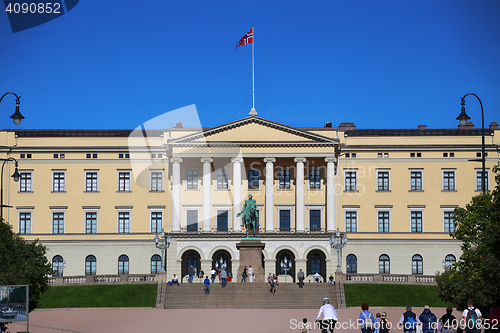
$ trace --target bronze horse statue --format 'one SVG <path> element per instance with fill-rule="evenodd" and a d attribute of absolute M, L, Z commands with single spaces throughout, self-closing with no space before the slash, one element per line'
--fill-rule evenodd
<path fill-rule="evenodd" d="M 241 212 L 237 214 L 237 218 L 238 217 L 242 216 L 242 227 L 245 227 L 246 231 L 246 238 L 249 238 L 249 230 L 253 230 L 253 238 L 255 238 L 255 232 L 259 227 L 257 209 L 256 201 L 252 198 L 252 194 L 249 194 L 248 198 L 245 202 Z"/>

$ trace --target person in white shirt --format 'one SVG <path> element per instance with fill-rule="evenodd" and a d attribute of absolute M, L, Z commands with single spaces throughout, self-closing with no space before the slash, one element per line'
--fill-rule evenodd
<path fill-rule="evenodd" d="M 465 325 L 464 332 L 469 333 L 480 333 L 481 329 L 480 323 L 482 322 L 482 315 L 479 309 L 475 308 L 474 309 L 473 302 L 470 298 L 467 302 L 467 307 L 468 308 L 463 311 L 463 323 L 465 323 Z M 468 313 L 471 312 L 471 314 Z"/>
<path fill-rule="evenodd" d="M 250 264 L 249 266 L 248 271 L 249 279 L 250 277 L 250 282 L 254 282 L 254 270 Z"/>
<path fill-rule="evenodd" d="M 215 278 L 217 274 L 216 270 L 214 269 L 212 269 L 211 272 L 211 283 L 214 283 L 215 282 Z"/>
<path fill-rule="evenodd" d="M 176 285 L 179 286 L 178 278 L 175 273 L 174 275 L 173 273 L 172 281 L 172 285 L 174 284 L 178 284 Z"/>
<path fill-rule="evenodd" d="M 326 333 L 328 332 L 333 333 L 335 325 L 338 319 L 336 311 L 334 307 L 330 303 L 329 298 L 325 297 L 323 300 L 323 306 L 320 307 L 316 320 L 316 322 L 320 322 L 320 328 L 322 329 L 322 333 Z M 324 318 L 320 321 L 321 316 Z"/>

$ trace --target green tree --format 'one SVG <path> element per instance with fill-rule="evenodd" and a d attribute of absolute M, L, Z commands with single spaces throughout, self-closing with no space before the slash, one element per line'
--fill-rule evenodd
<path fill-rule="evenodd" d="M 454 218 L 456 225 L 455 231 L 449 235 L 456 239 L 462 241 L 462 254 L 457 263 L 436 277 L 438 285 L 440 298 L 451 303 L 459 309 L 465 309 L 467 299 L 473 299 L 476 306 L 485 310 L 495 305 L 499 305 L 500 299 L 500 179 L 498 167 L 493 167 L 497 187 L 491 192 L 487 192 L 474 197 L 465 208 L 459 207 L 454 210 Z"/>
<path fill-rule="evenodd" d="M 53 270 L 45 255 L 46 253 L 46 247 L 36 241 L 29 242 L 13 232 L 11 225 L 0 219 L 0 285 L 18 285 L 25 284 L 29 285 L 29 311 L 34 310 L 37 306 L 42 293 L 48 289 L 48 275 L 52 274 Z M 2 329 L 6 329 L 6 323 L 1 324 Z"/>

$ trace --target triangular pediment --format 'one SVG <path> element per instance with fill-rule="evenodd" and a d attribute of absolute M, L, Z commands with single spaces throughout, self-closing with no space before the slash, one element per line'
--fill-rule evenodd
<path fill-rule="evenodd" d="M 268 142 L 293 143 L 310 143 L 337 144 L 337 140 L 326 137 L 267 120 L 259 117 L 252 116 L 246 118 L 188 135 L 171 141 L 170 144 L 185 144 L 229 142 L 234 143 Z"/>

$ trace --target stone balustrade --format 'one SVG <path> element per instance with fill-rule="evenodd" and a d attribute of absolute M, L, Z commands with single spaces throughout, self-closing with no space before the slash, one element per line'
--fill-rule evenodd
<path fill-rule="evenodd" d="M 96 275 L 53 277 L 49 277 L 48 280 L 49 284 L 53 286 L 74 285 L 86 285 L 109 284 L 123 284 L 158 283 L 157 274 L 124 274 L 122 275 Z"/>
<path fill-rule="evenodd" d="M 346 283 L 374 283 L 405 284 L 410 284 L 417 285 L 421 284 L 428 285 L 437 285 L 434 275 L 417 275 L 395 274 L 345 274 L 341 273 L 336 275 L 337 281 L 342 281 Z"/>

